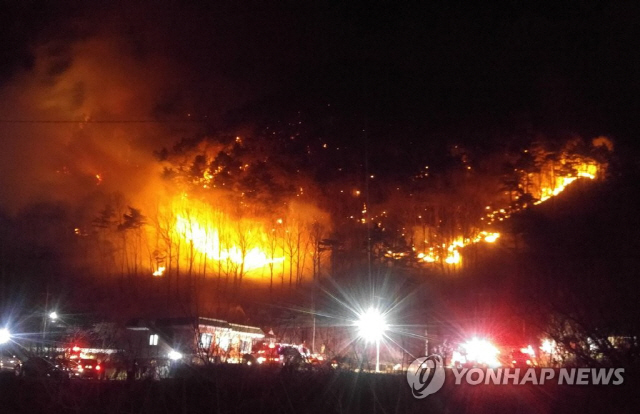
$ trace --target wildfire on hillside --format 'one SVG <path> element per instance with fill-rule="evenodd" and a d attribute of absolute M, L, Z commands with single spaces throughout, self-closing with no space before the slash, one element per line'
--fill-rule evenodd
<path fill-rule="evenodd" d="M 218 207 L 182 194 L 160 208 L 151 220 L 147 219 L 136 244 L 131 242 L 127 245 L 126 261 L 136 260 L 136 250 L 145 245 L 141 250 L 152 251 L 153 276 L 160 277 L 168 273 L 220 278 L 240 282 L 246 278 L 283 284 L 298 283 L 313 277 L 319 265 L 318 238 L 322 236 L 312 222 L 306 222 L 293 212 L 286 217 L 279 217 L 270 221 L 262 217 L 237 217 Z"/>
<path fill-rule="evenodd" d="M 419 263 L 455 266 L 460 265 L 462 261 L 461 250 L 467 246 L 478 243 L 495 243 L 500 237 L 500 233 L 493 228 L 495 224 L 505 221 L 513 214 L 534 205 L 538 205 L 558 195 L 578 179 L 596 180 L 603 177 L 607 167 L 607 163 L 587 155 L 581 155 L 573 151 L 577 141 L 569 141 L 561 151 L 559 156 L 554 156 L 538 146 L 532 155 L 526 149 L 523 154 L 529 157 L 530 165 L 513 167 L 514 179 L 506 189 L 503 200 L 495 203 L 498 207 L 486 206 L 486 212 L 472 227 L 472 236 L 464 237 L 459 235 L 449 239 L 443 239 L 436 228 L 427 230 L 426 226 L 417 226 L 411 235 L 411 240 L 423 240 L 422 243 L 410 243 Z M 592 148 L 605 150 L 609 152 L 613 150 L 613 145 L 606 137 L 600 137 L 593 140 Z M 385 256 L 398 259 L 399 254 L 389 250 Z"/>
<path fill-rule="evenodd" d="M 173 163 L 165 191 L 158 194 L 153 208 L 150 201 L 140 209 L 120 207 L 117 211 L 106 211 L 93 223 L 100 243 L 109 243 L 111 250 L 110 263 L 104 265 L 125 273 L 147 273 L 157 277 L 203 276 L 240 282 L 246 279 L 291 286 L 313 279 L 330 268 L 331 255 L 326 243 L 332 243 L 331 222 L 314 197 L 319 192 L 311 186 L 289 185 L 296 190 L 286 196 L 272 196 L 287 188 L 269 181 L 257 182 L 251 174 L 262 169 L 260 177 L 277 176 L 285 180 L 287 175 L 274 169 L 265 160 L 258 161 L 259 168 L 241 155 L 250 151 L 233 151 L 239 144 L 237 140 L 228 146 L 196 146 Z M 519 211 L 542 203 L 559 194 L 579 179 L 597 180 L 605 175 L 607 164 L 597 158 L 565 149 L 555 158 L 542 150 L 522 153 L 527 162 L 516 160 L 505 176 L 483 172 L 478 168 L 467 169 L 469 161 L 465 159 L 460 180 L 444 191 L 437 192 L 438 186 L 426 186 L 422 193 L 407 202 L 395 190 L 389 199 L 397 202 L 396 206 L 360 201 L 360 190 L 345 192 L 343 188 L 338 188 L 344 203 L 337 208 L 349 214 L 343 237 L 351 237 L 352 249 L 363 249 L 356 239 L 364 225 L 376 234 L 371 248 L 376 258 L 392 263 L 408 262 L 422 266 L 438 266 L 444 269 L 457 269 L 463 265 L 464 249 L 475 244 L 495 245 L 502 239 L 500 224 Z M 432 180 L 432 175 L 421 174 L 421 180 Z M 107 261 L 109 256 L 100 254 L 100 260 Z"/>
<path fill-rule="evenodd" d="M 259 269 L 271 264 L 284 262 L 284 256 L 276 256 L 276 247 L 274 243 L 269 256 L 264 246 L 269 242 L 263 237 L 264 233 L 256 235 L 255 231 L 247 230 L 244 234 L 238 233 L 230 237 L 226 242 L 222 240 L 221 233 L 212 223 L 202 224 L 196 219 L 180 215 L 176 216 L 176 233 L 190 244 L 203 256 L 217 262 L 223 262 L 228 267 L 241 267 L 241 272 Z M 277 255 L 284 254 L 281 250 Z M 226 234 L 230 234 L 227 230 Z"/>

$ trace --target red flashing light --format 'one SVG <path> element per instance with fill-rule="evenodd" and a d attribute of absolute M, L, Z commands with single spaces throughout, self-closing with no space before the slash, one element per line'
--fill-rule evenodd
<path fill-rule="evenodd" d="M 100 365 L 96 365 L 95 369 L 99 371 L 101 368 L 101 366 Z"/>

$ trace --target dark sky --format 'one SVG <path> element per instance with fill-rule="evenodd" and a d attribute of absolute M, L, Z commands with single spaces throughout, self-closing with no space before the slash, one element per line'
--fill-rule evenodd
<path fill-rule="evenodd" d="M 480 145 L 488 140 L 536 133 L 580 133 L 587 138 L 609 134 L 619 143 L 633 143 L 639 123 L 639 6 L 637 2 L 549 2 L 526 5 L 515 1 L 472 5 L 451 1 L 415 2 L 344 2 L 308 1 L 254 2 L 220 1 L 187 4 L 165 1 L 116 2 L 70 1 L 4 1 L 0 6 L 0 120 L 73 120 L 204 119 L 216 130 L 231 122 L 252 122 L 254 117 L 285 118 L 292 112 L 326 115 L 316 109 L 331 106 L 331 115 L 344 125 L 367 126 L 372 143 L 407 140 L 426 144 L 444 137 Z M 46 168 L 57 170 L 68 155 L 97 154 L 76 167 L 91 176 L 104 169 L 104 159 L 113 159 L 137 168 L 144 156 L 188 133 L 178 127 L 149 129 L 97 127 L 71 131 L 49 125 L 43 127 L 3 122 L 4 153 L 12 155 L 0 167 L 0 185 L 11 181 L 19 167 L 53 159 Z M 343 132 L 339 123 L 333 132 Z M 106 141 L 117 143 L 107 149 Z"/>
<path fill-rule="evenodd" d="M 639 32 L 636 28 L 640 15 L 637 2 L 576 1 L 527 4 L 514 1 L 472 5 L 449 1 L 415 2 L 334 2 L 316 1 L 248 2 L 224 1 L 187 5 L 169 1 L 117 2 L 62 2 L 10 1 L 0 5 L 0 75 L 4 86 L 30 76 L 44 56 L 53 61 L 47 70 L 51 83 L 64 76 L 82 54 L 74 46 L 106 38 L 118 45 L 103 58 L 105 67 L 124 67 L 122 61 L 147 74 L 153 94 L 145 95 L 147 115 L 159 118 L 188 113 L 222 122 L 228 112 L 258 107 L 274 113 L 332 104 L 343 117 L 365 120 L 381 129 L 427 130 L 471 136 L 476 131 L 567 130 L 589 135 L 612 134 L 619 141 L 631 140 L 638 125 Z"/>

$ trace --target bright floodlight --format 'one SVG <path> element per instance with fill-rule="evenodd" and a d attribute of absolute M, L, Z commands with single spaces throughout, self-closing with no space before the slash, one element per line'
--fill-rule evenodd
<path fill-rule="evenodd" d="M 54 321 L 57 320 L 58 316 L 57 312 L 53 311 L 49 314 L 49 318 Z"/>
<path fill-rule="evenodd" d="M 382 337 L 387 328 L 387 325 L 383 315 L 376 309 L 372 307 L 368 309 L 365 313 L 361 314 L 356 324 L 359 336 L 368 341 L 379 341 Z"/>
<path fill-rule="evenodd" d="M 3 328 L 1 329 L 0 330 L 0 344 L 4 344 L 10 341 L 11 337 L 11 335 L 8 329 L 4 328 Z"/>
<path fill-rule="evenodd" d="M 170 351 L 168 355 L 169 359 L 176 361 L 182 358 L 183 356 L 182 354 L 176 351 L 172 350 L 173 351 Z"/>
<path fill-rule="evenodd" d="M 474 337 L 469 341 L 461 345 L 467 351 L 466 359 L 469 361 L 474 361 L 488 366 L 491 368 L 499 367 L 501 365 L 498 359 L 498 355 L 500 352 L 496 346 L 486 339 L 479 339 Z"/>

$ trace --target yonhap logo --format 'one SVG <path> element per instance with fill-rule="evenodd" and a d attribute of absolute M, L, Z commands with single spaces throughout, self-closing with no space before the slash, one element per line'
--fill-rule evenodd
<path fill-rule="evenodd" d="M 624 381 L 625 368 L 588 368 L 530 368 L 522 370 L 518 368 L 474 368 L 450 369 L 454 377 L 450 385 L 495 385 L 507 386 L 512 385 L 543 385 L 553 383 L 560 386 L 585 385 L 621 385 Z M 445 380 L 445 370 L 442 356 L 438 354 L 416 358 L 409 366 L 406 373 L 408 383 L 415 398 L 422 399 L 436 392 L 442 388 Z"/>
<path fill-rule="evenodd" d="M 411 363 L 407 370 L 407 380 L 412 391 L 413 396 L 419 400 L 438 391 L 443 386 L 445 379 L 445 373 L 442 355 L 433 354 L 428 356 L 418 358 Z"/>

